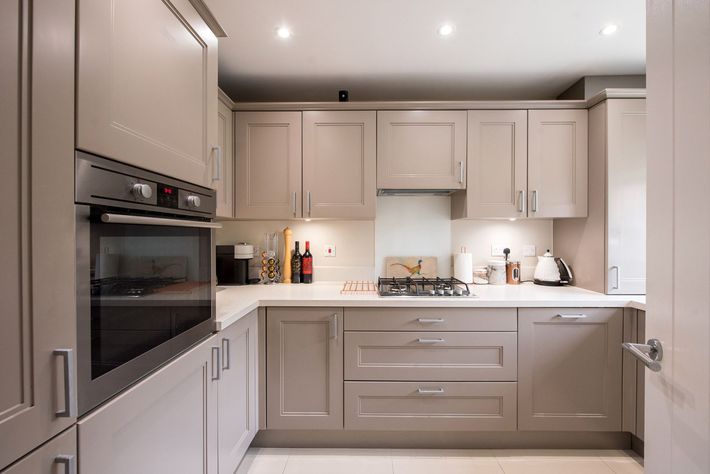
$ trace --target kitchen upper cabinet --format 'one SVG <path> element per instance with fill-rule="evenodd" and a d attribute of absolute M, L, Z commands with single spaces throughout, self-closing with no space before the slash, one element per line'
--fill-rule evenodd
<path fill-rule="evenodd" d="M 221 375 L 220 342 L 218 334 L 200 344 L 80 420 L 78 424 L 79 473 L 121 474 L 136 472 L 217 473 L 218 446 L 217 441 L 217 384 Z"/>
<path fill-rule="evenodd" d="M 230 106 L 220 98 L 218 105 L 217 123 L 219 148 L 217 159 L 218 173 L 215 177 L 214 183 L 216 192 L 217 202 L 216 213 L 218 217 L 223 217 L 230 218 L 234 217 L 234 128 L 233 113 Z"/>
<path fill-rule="evenodd" d="M 211 186 L 218 167 L 217 108 L 217 38 L 188 0 L 145 1 L 141 0 L 78 0 L 77 93 L 77 145 L 80 149 L 200 185 Z"/>
<path fill-rule="evenodd" d="M 587 141 L 588 115 L 587 110 L 529 110 L 528 115 L 528 185 L 529 217 L 547 218 L 570 217 L 587 217 L 587 170 L 588 160 Z"/>
<path fill-rule="evenodd" d="M 412 110 L 408 111 L 377 111 L 377 189 L 408 189 L 451 190 L 466 189 L 465 169 L 466 159 L 466 138 L 467 118 L 466 111 L 432 111 Z"/>
<path fill-rule="evenodd" d="M 76 346 L 76 312 L 74 279 L 68 276 L 75 274 L 74 233 L 74 101 L 75 5 L 73 0 L 36 1 L 15 0 L 0 2 L 0 56 L 4 59 L 0 72 L 0 175 L 4 178 L 0 193 L 0 218 L 3 224 L 0 240 L 0 300 L 2 304 L 2 330 L 0 334 L 0 470 L 15 461 L 73 424 L 76 418 L 75 352 Z M 29 461 L 11 472 L 53 472 L 44 462 Z"/>
<path fill-rule="evenodd" d="M 76 474 L 77 453 L 76 444 L 76 428 L 72 427 L 43 445 L 22 459 L 5 470 L 0 471 L 0 474 Z"/>
<path fill-rule="evenodd" d="M 623 308 L 520 308 L 519 312 L 518 331 L 518 429 L 537 431 L 557 430 L 562 431 L 620 431 L 622 410 L 622 342 Z"/>
<path fill-rule="evenodd" d="M 308 111 L 303 113 L 303 195 L 305 200 L 304 217 L 323 218 L 335 218 L 374 219 L 376 206 L 376 113 L 372 111 Z"/>
<path fill-rule="evenodd" d="M 474 110 L 468 112 L 468 145 L 467 188 L 465 192 L 458 192 L 452 198 L 452 218 L 518 218 L 527 216 L 527 188 L 528 163 L 527 110 Z"/>
<path fill-rule="evenodd" d="M 267 429 L 343 429 L 343 308 L 277 308 L 269 307 L 267 311 Z"/>
<path fill-rule="evenodd" d="M 301 112 L 237 112 L 235 116 L 236 124 L 235 138 L 236 142 L 235 170 L 236 174 L 235 182 L 236 190 L 235 217 L 242 219 L 288 219 L 302 216 L 301 175 L 302 171 L 301 146 L 302 141 Z"/>
<path fill-rule="evenodd" d="M 257 379 L 258 363 L 257 311 L 256 310 L 217 334 L 221 348 L 221 376 L 218 382 L 219 456 L 219 473 L 231 473 L 235 472 L 258 429 L 258 383 Z"/>

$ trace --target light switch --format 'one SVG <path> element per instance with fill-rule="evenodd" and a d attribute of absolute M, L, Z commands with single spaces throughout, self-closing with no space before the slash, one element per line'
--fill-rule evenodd
<path fill-rule="evenodd" d="M 491 244 L 491 256 L 496 257 L 503 257 L 505 256 L 504 251 L 505 248 L 510 248 L 510 246 L 506 244 L 506 245 L 493 244 L 492 246 Z"/>
<path fill-rule="evenodd" d="M 523 257 L 532 257 L 536 256 L 536 249 L 535 245 L 531 245 L 530 244 L 526 245 L 523 245 L 522 249 L 523 255 Z"/>
<path fill-rule="evenodd" d="M 324 244 L 323 249 L 323 253 L 325 257 L 335 257 L 336 255 L 336 248 L 334 244 Z"/>

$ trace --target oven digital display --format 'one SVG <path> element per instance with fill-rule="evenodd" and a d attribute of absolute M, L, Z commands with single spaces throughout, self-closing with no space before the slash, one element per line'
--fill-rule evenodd
<path fill-rule="evenodd" d="M 178 208 L 178 196 L 179 192 L 177 187 L 162 184 L 158 184 L 158 195 L 157 202 L 158 206 L 173 208 Z"/>

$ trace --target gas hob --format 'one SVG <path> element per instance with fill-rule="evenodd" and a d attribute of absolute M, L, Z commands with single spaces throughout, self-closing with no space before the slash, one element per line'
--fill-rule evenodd
<path fill-rule="evenodd" d="M 405 296 L 428 297 L 468 297 L 475 296 L 469 289 L 467 284 L 455 278 L 427 278 L 423 277 L 413 278 L 409 277 L 405 278 L 387 278 L 379 277 L 378 282 L 377 289 L 380 296 Z"/>

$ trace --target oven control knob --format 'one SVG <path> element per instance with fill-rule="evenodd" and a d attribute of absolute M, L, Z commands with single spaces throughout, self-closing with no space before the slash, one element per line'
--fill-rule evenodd
<path fill-rule="evenodd" d="M 150 199 L 152 196 L 152 189 L 150 185 L 137 183 L 132 186 L 132 192 L 135 197 L 141 199 Z"/>
<path fill-rule="evenodd" d="M 187 201 L 188 207 L 196 209 L 200 207 L 201 203 L 200 197 L 195 195 L 191 195 L 187 197 Z"/>

